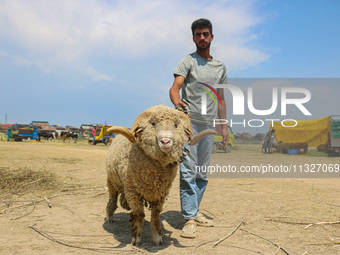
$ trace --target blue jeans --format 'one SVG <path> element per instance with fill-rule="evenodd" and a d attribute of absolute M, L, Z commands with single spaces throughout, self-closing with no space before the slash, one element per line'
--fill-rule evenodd
<path fill-rule="evenodd" d="M 199 206 L 202 200 L 208 181 L 206 176 L 206 172 L 196 171 L 200 168 L 209 166 L 212 151 L 212 147 L 214 139 L 214 135 L 210 135 L 203 138 L 194 146 L 189 146 L 186 142 L 185 148 L 189 150 L 190 154 L 183 157 L 183 161 L 180 165 L 180 187 L 181 209 L 182 214 L 185 219 L 195 219 L 196 215 L 199 211 Z M 207 125 L 201 125 L 192 123 L 193 130 L 195 135 L 200 132 L 206 129 L 215 129 L 211 126 Z"/>
<path fill-rule="evenodd" d="M 267 152 L 267 147 L 268 149 L 268 153 L 272 152 L 271 151 L 271 141 L 265 141 L 264 144 L 264 149 L 266 154 Z"/>

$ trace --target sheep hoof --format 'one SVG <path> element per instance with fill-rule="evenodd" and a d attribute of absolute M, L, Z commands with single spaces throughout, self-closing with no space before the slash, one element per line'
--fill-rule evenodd
<path fill-rule="evenodd" d="M 156 235 L 158 236 L 153 237 L 153 242 L 155 246 L 158 246 L 163 244 L 164 242 L 164 238 L 160 235 Z"/>
<path fill-rule="evenodd" d="M 113 221 L 113 216 L 109 217 L 108 218 L 107 216 L 106 221 L 111 224 L 115 221 Z"/>
<path fill-rule="evenodd" d="M 140 246 L 141 242 L 141 237 L 132 237 L 132 245 L 136 246 Z"/>

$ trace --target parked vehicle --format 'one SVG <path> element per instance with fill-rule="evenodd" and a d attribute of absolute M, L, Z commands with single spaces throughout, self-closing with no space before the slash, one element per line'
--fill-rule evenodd
<path fill-rule="evenodd" d="M 38 133 L 38 129 L 35 125 L 32 125 L 22 128 L 19 129 L 17 134 L 13 134 L 13 139 L 16 141 L 36 140 L 39 138 Z"/>
<path fill-rule="evenodd" d="M 109 144 L 110 138 L 114 138 L 114 134 L 109 134 L 105 131 L 109 128 L 113 126 L 111 125 L 103 125 L 100 130 L 99 135 L 96 136 L 94 141 L 94 137 L 89 137 L 88 142 L 90 144 L 96 145 L 98 143 L 104 143 L 105 145 Z"/>
<path fill-rule="evenodd" d="M 232 148 L 234 145 L 234 137 L 232 129 L 228 126 L 229 136 L 229 142 L 227 145 L 223 145 L 220 143 L 224 140 L 223 139 L 222 135 L 215 135 L 214 137 L 214 141 L 213 146 L 212 153 L 216 153 L 220 150 L 221 150 L 227 153 L 230 153 Z"/>
<path fill-rule="evenodd" d="M 330 130 L 329 139 L 330 143 L 329 150 L 329 154 L 335 155 L 339 155 L 340 153 L 340 115 L 333 115 L 331 116 L 330 117 Z"/>

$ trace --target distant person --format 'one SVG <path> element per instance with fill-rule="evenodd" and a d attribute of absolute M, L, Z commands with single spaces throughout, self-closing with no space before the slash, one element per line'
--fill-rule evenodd
<path fill-rule="evenodd" d="M 92 144 L 95 145 L 96 134 L 96 130 L 95 127 L 93 127 L 92 132 L 93 141 Z"/>
<path fill-rule="evenodd" d="M 276 132 L 274 131 L 276 130 L 272 129 L 268 131 L 264 139 L 264 149 L 266 154 L 267 152 L 267 147 L 268 149 L 268 153 L 271 153 L 272 151 L 271 146 L 272 148 L 272 135 Z"/>
<path fill-rule="evenodd" d="M 7 133 L 8 139 L 8 143 L 12 137 L 12 132 L 10 127 L 9 126 Z"/>

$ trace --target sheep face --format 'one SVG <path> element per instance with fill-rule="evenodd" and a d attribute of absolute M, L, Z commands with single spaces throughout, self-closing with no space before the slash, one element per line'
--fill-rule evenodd
<path fill-rule="evenodd" d="M 135 129 L 136 143 L 147 155 L 154 159 L 164 161 L 166 163 L 178 161 L 181 156 L 183 145 L 188 140 L 187 133 L 188 127 L 186 127 L 185 123 L 178 115 L 177 111 L 170 108 L 162 108 L 162 109 L 153 113 L 147 118 L 140 122 Z"/>
<path fill-rule="evenodd" d="M 157 124 L 154 122 L 151 123 L 154 127 L 156 131 L 156 135 L 159 147 L 162 152 L 167 153 L 171 151 L 173 145 L 174 133 L 174 129 L 175 127 L 176 128 L 178 124 L 173 124 L 174 128 L 172 126 L 173 123 L 169 122 L 171 121 L 166 121 L 167 123 L 161 122 L 163 123 Z M 157 129 L 161 130 L 157 132 Z"/>
<path fill-rule="evenodd" d="M 216 131 L 208 129 L 201 132 L 194 136 L 188 116 L 182 112 L 166 106 L 161 105 L 159 106 L 153 106 L 138 116 L 133 125 L 131 131 L 126 128 L 118 126 L 111 127 L 106 131 L 109 133 L 115 132 L 123 135 L 136 146 L 140 148 L 149 156 L 153 159 L 161 161 L 164 166 L 164 165 L 178 161 L 182 155 L 182 150 L 186 141 L 189 140 L 189 145 L 195 145 L 199 140 L 208 135 L 212 135 L 216 134 Z"/>

